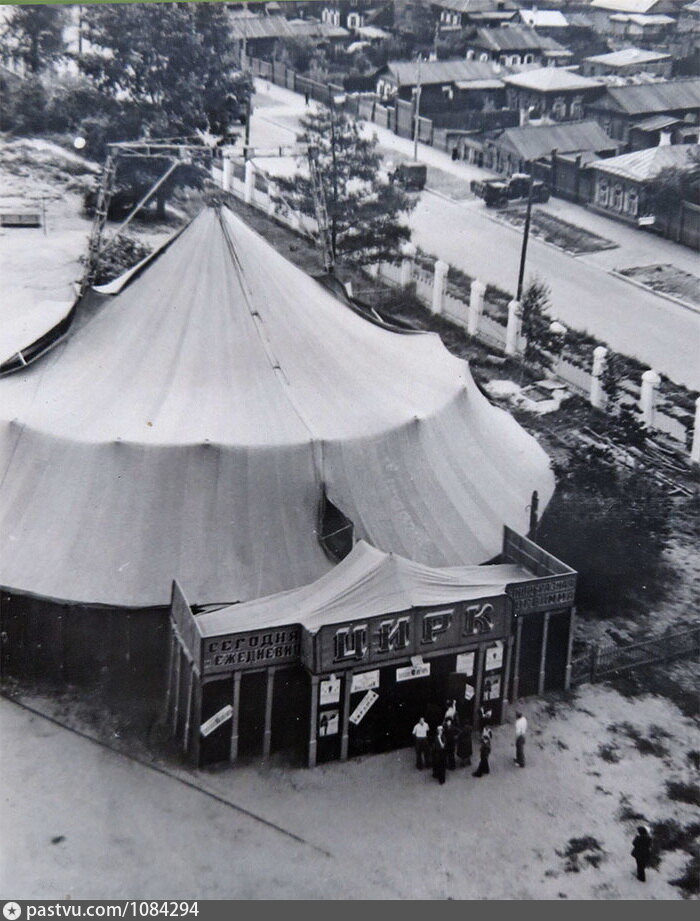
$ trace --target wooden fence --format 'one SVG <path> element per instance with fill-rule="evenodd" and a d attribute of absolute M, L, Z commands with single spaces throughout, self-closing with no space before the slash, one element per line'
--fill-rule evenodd
<path fill-rule="evenodd" d="M 663 663 L 673 659 L 696 656 L 700 653 L 700 627 L 673 633 L 667 633 L 636 643 L 625 646 L 591 644 L 584 654 L 572 660 L 572 668 L 571 681 L 572 685 L 606 680 L 631 669 L 646 665 Z"/>

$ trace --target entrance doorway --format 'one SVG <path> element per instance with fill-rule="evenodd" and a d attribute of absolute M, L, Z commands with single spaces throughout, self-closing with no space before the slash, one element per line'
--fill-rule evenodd
<path fill-rule="evenodd" d="M 266 697 L 267 687 L 267 675 L 265 671 L 258 672 L 247 672 L 242 675 L 240 693 L 238 758 L 243 760 L 262 756 L 263 750 Z"/>

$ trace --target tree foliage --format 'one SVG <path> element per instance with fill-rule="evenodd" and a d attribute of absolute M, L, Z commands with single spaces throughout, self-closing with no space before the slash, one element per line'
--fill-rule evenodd
<path fill-rule="evenodd" d="M 66 53 L 63 32 L 66 21 L 65 9 L 53 6 L 32 5 L 15 7 L 8 14 L 0 40 L 0 45 L 3 51 L 20 59 L 31 75 L 37 75 Z"/>
<path fill-rule="evenodd" d="M 566 466 L 558 470 L 558 489 L 542 519 L 537 536 L 539 543 L 578 571 L 578 602 L 588 610 L 603 615 L 634 611 L 637 603 L 657 601 L 663 594 L 664 550 L 670 535 L 670 504 L 667 496 L 644 469 L 620 472 L 611 453 L 603 448 L 591 446 L 574 449 Z"/>
<path fill-rule="evenodd" d="M 647 182 L 644 187 L 644 198 L 648 211 L 656 215 L 668 218 L 672 218 L 679 213 L 683 201 L 695 204 L 700 204 L 700 150 L 691 148 L 688 153 L 688 165 L 683 167 L 676 166 L 663 169 L 652 179 Z"/>
<path fill-rule="evenodd" d="M 325 106 L 313 109 L 301 122 L 302 132 L 299 138 L 301 143 L 311 145 L 317 150 L 320 175 L 337 262 L 347 265 L 363 265 L 384 261 L 396 261 L 400 256 L 401 245 L 410 239 L 410 229 L 404 218 L 413 207 L 414 201 L 382 173 L 376 137 L 364 137 L 357 122 L 344 114 Z M 300 171 L 290 179 L 276 179 L 281 199 L 293 209 L 312 217 L 316 216 L 312 186 L 306 161 L 300 163 Z"/>
<path fill-rule="evenodd" d="M 529 284 L 523 293 L 521 299 L 521 330 L 526 342 L 523 354 L 523 359 L 525 363 L 543 371 L 550 370 L 554 364 L 553 351 L 555 345 L 550 329 L 551 319 L 547 313 L 550 307 L 550 290 L 548 285 L 540 279 L 534 278 Z"/>
<path fill-rule="evenodd" d="M 215 3 L 97 5 L 85 7 L 84 22 L 88 51 L 81 58 L 81 68 L 105 96 L 117 101 L 128 126 L 158 137 L 192 135 L 197 129 L 225 136 L 246 112 L 252 87 L 249 78 L 235 69 L 235 45 L 223 6 Z"/>

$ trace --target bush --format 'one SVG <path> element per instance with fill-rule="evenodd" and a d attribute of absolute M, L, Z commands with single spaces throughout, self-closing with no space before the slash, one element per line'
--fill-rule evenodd
<path fill-rule="evenodd" d="M 147 257 L 153 249 L 129 234 L 122 234 L 98 258 L 95 278 L 93 283 L 97 285 L 108 283 Z"/>

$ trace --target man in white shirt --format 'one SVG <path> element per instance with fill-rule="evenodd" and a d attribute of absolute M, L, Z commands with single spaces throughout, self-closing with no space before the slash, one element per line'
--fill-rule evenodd
<path fill-rule="evenodd" d="M 416 768 L 421 771 L 424 766 L 428 766 L 429 745 L 428 740 L 429 725 L 421 715 L 418 723 L 413 727 L 412 734 L 415 741 L 416 763 Z"/>
<path fill-rule="evenodd" d="M 517 711 L 515 725 L 515 738 L 516 752 L 515 763 L 520 767 L 525 767 L 525 743 L 528 726 L 527 720 L 521 711 Z"/>

